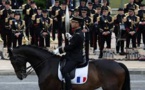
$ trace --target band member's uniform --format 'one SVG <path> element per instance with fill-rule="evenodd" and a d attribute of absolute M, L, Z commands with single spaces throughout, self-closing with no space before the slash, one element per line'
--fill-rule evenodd
<path fill-rule="evenodd" d="M 130 40 L 132 40 L 132 48 L 136 48 L 136 40 L 138 28 L 139 19 L 140 20 L 138 16 L 136 16 L 133 8 L 132 8 L 130 9 L 129 10 L 129 14 L 126 18 L 125 16 L 126 19 L 125 22 L 126 20 L 125 24 L 126 32 L 127 30 L 126 37 L 126 48 L 131 48 L 129 47 L 130 43 Z"/>
<path fill-rule="evenodd" d="M 80 6 L 75 7 L 79 10 L 80 17 L 82 15 L 81 11 L 83 10 L 81 9 L 85 9 L 84 8 L 88 10 L 88 7 L 86 5 L 86 0 L 81 0 L 80 2 Z"/>
<path fill-rule="evenodd" d="M 5 23 L 4 23 L 7 17 L 7 20 L 10 16 L 11 11 L 12 13 L 12 8 L 11 10 L 10 6 L 11 8 L 10 3 L 11 2 L 7 1 L 4 3 L 6 4 L 4 9 L 3 9 L 0 11 L 1 17 L 2 24 L 1 22 L 2 29 L 1 33 L 3 41 L 3 46 L 6 47 L 7 45 L 7 34 L 6 34 L 8 30 L 8 29 L 5 28 Z"/>
<path fill-rule="evenodd" d="M 135 9 L 135 13 L 137 13 L 139 9 L 139 6 L 132 1 L 134 0 L 130 0 L 130 2 L 125 4 L 124 5 L 124 12 L 127 13 L 128 13 L 128 12 L 130 8 L 134 8 Z"/>
<path fill-rule="evenodd" d="M 121 53 L 119 54 L 123 55 L 124 53 L 124 43 L 126 36 L 125 38 L 126 32 L 124 22 L 124 16 L 125 18 L 124 9 L 123 8 L 119 8 L 118 10 L 118 14 L 114 16 L 114 22 L 115 26 L 114 31 L 116 38 L 116 53 L 120 53 L 119 52 L 121 49 Z"/>
<path fill-rule="evenodd" d="M 96 10 L 94 9 L 93 8 L 93 3 L 92 2 L 88 2 L 88 7 L 87 16 L 91 16 L 95 14 Z"/>
<path fill-rule="evenodd" d="M 145 50 L 145 8 L 144 10 L 145 6 L 144 4 L 141 4 L 140 6 L 140 10 L 138 12 L 138 16 L 140 17 L 139 28 L 137 35 L 137 38 L 138 46 L 140 46 L 141 41 L 141 37 L 143 34 L 143 40 L 144 48 Z"/>
<path fill-rule="evenodd" d="M 41 24 L 40 38 L 40 45 L 38 46 L 42 47 L 46 47 L 49 48 L 50 46 L 50 34 L 52 27 L 53 20 L 52 19 L 48 17 L 48 11 L 47 10 L 43 10 L 42 13 L 41 23 L 42 25 Z"/>
<path fill-rule="evenodd" d="M 82 26 L 83 29 L 87 31 L 83 31 L 85 34 L 85 52 L 86 60 L 89 60 L 89 48 L 90 34 L 90 30 L 91 18 L 87 16 L 87 10 L 85 7 L 83 10 L 82 8 L 81 14 L 82 12 L 82 17 L 84 20 L 84 22 Z"/>
<path fill-rule="evenodd" d="M 1 34 L 3 21 L 2 22 L 1 11 L 2 10 L 5 8 L 5 4 L 6 0 L 1 0 L 2 2 L 1 1 L 2 4 L 0 6 L 0 41 L 2 41 Z"/>
<path fill-rule="evenodd" d="M 59 9 L 60 11 L 59 0 L 55 0 L 55 3 L 53 7 L 50 7 L 50 13 L 51 15 L 50 16 L 53 20 L 53 26 L 52 35 L 52 39 L 55 40 L 56 38 L 55 33 L 56 35 L 56 30 L 57 32 L 59 28 L 58 25 L 59 23 L 57 17 L 56 17 L 58 14 Z"/>
<path fill-rule="evenodd" d="M 62 34 L 63 34 L 65 38 L 65 30 L 63 26 L 63 22 L 62 21 L 65 16 L 66 12 L 66 2 L 62 2 L 61 4 L 61 8 L 58 12 L 57 18 L 58 22 L 58 26 L 57 27 L 59 28 L 57 34 L 58 32 L 58 46 L 62 46 L 63 39 Z"/>
<path fill-rule="evenodd" d="M 34 35 L 33 33 L 34 36 L 33 35 L 34 40 L 34 45 L 39 46 L 39 40 L 41 28 L 41 22 L 40 24 L 42 16 L 42 11 L 40 7 L 38 7 L 37 10 L 37 14 L 32 15 L 32 19 L 31 17 L 32 21 L 32 28 L 30 28 L 34 31 Z"/>
<path fill-rule="evenodd" d="M 23 4 L 22 7 L 22 11 L 24 16 L 24 20 L 26 24 L 26 28 L 25 32 L 26 30 L 26 35 L 28 38 L 29 40 L 29 30 L 31 19 L 31 17 L 29 15 L 30 10 L 31 6 L 30 7 L 31 3 L 31 0 L 27 0 L 27 4 Z"/>
<path fill-rule="evenodd" d="M 101 6 L 101 2 L 100 4 L 99 0 L 94 0 L 93 5 L 93 9 L 97 9 L 96 8 Z"/>
<path fill-rule="evenodd" d="M 98 58 L 102 58 L 103 56 L 103 51 L 105 43 L 106 40 L 107 47 L 105 47 L 110 49 L 111 47 L 111 36 L 113 25 L 112 24 L 114 21 L 112 17 L 108 15 L 108 8 L 104 8 L 103 11 L 102 15 L 99 17 L 98 18 L 98 25 L 99 31 L 99 35 L 98 39 L 99 37 L 99 42 L 100 54 Z"/>
<path fill-rule="evenodd" d="M 35 41 L 34 32 L 34 28 L 32 26 L 32 20 L 31 19 L 32 15 L 37 14 L 37 7 L 34 1 L 32 1 L 30 2 L 31 6 L 32 7 L 27 10 L 27 16 L 28 14 L 30 18 L 29 22 L 30 20 L 28 28 L 30 33 L 31 39 L 31 45 L 32 45 L 36 44 L 34 43 Z"/>
<path fill-rule="evenodd" d="M 18 46 L 22 45 L 22 39 L 25 32 L 24 33 L 25 27 L 25 21 L 21 19 L 21 14 L 19 12 L 15 12 L 15 16 L 14 17 L 15 19 L 10 21 L 10 23 L 12 31 L 13 35 L 12 33 L 13 43 L 13 48 L 17 46 L 17 42 L 18 42 Z"/>
<path fill-rule="evenodd" d="M 134 0 L 134 4 L 135 3 L 140 6 L 143 1 L 144 0 Z"/>
<path fill-rule="evenodd" d="M 6 40 L 7 46 L 7 48 L 11 48 L 12 44 L 12 32 L 10 24 L 11 19 L 12 20 L 14 20 L 14 13 L 16 12 L 12 11 L 10 13 L 10 17 L 9 18 L 5 18 L 5 34 L 4 32 L 5 36 L 5 40 L 4 41 Z"/>
<path fill-rule="evenodd" d="M 108 8 L 108 15 L 111 15 L 112 11 L 111 7 L 107 5 L 108 1 L 109 0 L 103 0 L 102 10 L 100 11 L 102 11 L 101 14 L 103 12 L 104 8 Z"/>
<path fill-rule="evenodd" d="M 92 41 L 93 51 L 94 53 L 95 51 L 98 47 L 97 48 L 98 38 L 98 31 L 99 33 L 98 27 L 98 23 L 97 19 L 100 15 L 101 17 L 101 6 L 98 6 L 96 10 L 98 11 L 93 15 L 93 30 L 92 28 L 93 32 L 92 37 L 93 37 Z"/>

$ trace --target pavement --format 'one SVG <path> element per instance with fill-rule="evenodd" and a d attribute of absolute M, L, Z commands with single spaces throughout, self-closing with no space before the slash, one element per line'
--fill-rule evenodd
<path fill-rule="evenodd" d="M 125 56 L 115 55 L 114 57 L 117 62 L 120 62 L 126 65 L 129 70 L 131 74 L 141 74 L 145 75 L 145 61 L 131 60 L 124 60 L 122 59 L 126 57 Z M 1 59 L 0 62 L 0 75 L 14 75 L 15 73 L 13 68 L 10 62 L 10 60 L 5 60 Z M 94 54 L 93 51 L 92 47 L 91 49 L 90 47 L 90 58 L 98 59 L 98 54 Z M 144 56 L 145 54 L 145 50 L 143 50 L 143 46 L 142 44 L 140 48 L 138 48 L 138 50 L 140 54 L 140 55 Z M 112 40 L 112 44 L 111 42 L 112 48 L 112 50 L 116 51 L 115 50 L 115 39 L 113 34 Z M 53 49 L 57 47 L 57 41 L 52 41 L 51 44 L 51 49 Z M 2 44 L 0 44 L 0 49 L 2 46 Z M 35 74 L 34 72 L 33 74 Z M 28 65 L 29 67 L 29 64 Z"/>

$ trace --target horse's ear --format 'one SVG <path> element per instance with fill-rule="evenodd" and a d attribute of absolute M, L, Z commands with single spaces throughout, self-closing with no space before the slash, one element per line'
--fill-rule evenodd
<path fill-rule="evenodd" d="M 10 57 L 12 57 L 13 56 L 12 49 L 10 48 L 8 48 L 8 52 Z"/>

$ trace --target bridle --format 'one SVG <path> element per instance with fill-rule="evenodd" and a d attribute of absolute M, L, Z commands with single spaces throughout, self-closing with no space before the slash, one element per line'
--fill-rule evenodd
<path fill-rule="evenodd" d="M 30 75 L 34 70 L 33 68 L 34 67 L 35 69 L 35 70 L 39 68 L 41 65 L 47 61 L 47 59 L 44 60 L 38 64 L 36 65 L 35 65 L 32 67 L 31 65 L 27 67 L 26 66 L 25 72 L 26 70 L 26 76 Z M 28 58 L 28 57 L 22 55 L 18 55 L 13 57 L 19 57 L 19 56 L 26 59 L 25 60 L 29 59 Z M 17 60 L 18 63 L 23 64 L 23 62 L 19 60 L 18 62 Z M 55 54 L 52 55 L 47 58 L 49 58 L 55 56 Z M 18 69 L 20 70 L 16 70 L 20 72 L 22 69 Z M 16 62 L 16 61 L 15 60 L 15 62 Z M 27 70 L 28 70 L 28 71 L 27 72 Z M 22 72 L 21 73 L 22 75 Z"/>

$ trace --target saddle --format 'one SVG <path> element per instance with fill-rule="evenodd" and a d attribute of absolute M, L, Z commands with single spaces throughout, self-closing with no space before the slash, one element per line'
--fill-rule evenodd
<path fill-rule="evenodd" d="M 77 66 L 74 70 L 70 72 L 71 82 L 73 84 L 83 84 L 87 81 L 88 73 L 88 69 L 89 65 L 86 59 L 84 58 L 83 60 L 85 61 L 83 63 L 79 63 L 81 64 Z M 66 63 L 66 59 L 63 57 L 62 56 L 60 63 L 58 65 L 58 76 L 59 80 L 65 82 L 65 81 L 62 75 L 61 71 L 63 67 L 64 67 Z"/>
<path fill-rule="evenodd" d="M 74 70 L 70 72 L 70 76 L 72 80 L 75 76 L 75 73 L 77 68 L 82 68 L 88 65 L 88 63 L 84 55 L 83 57 L 83 62 L 78 65 Z M 60 71 L 63 69 L 66 63 L 66 59 L 65 56 L 62 56 L 61 60 L 60 61 Z"/>

